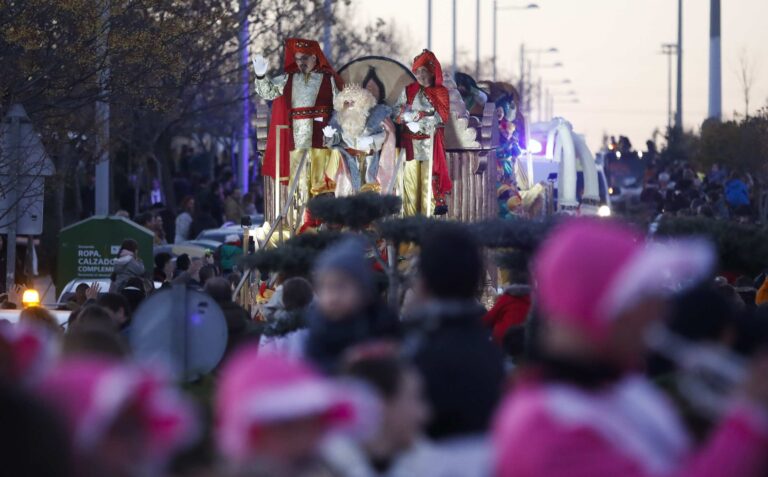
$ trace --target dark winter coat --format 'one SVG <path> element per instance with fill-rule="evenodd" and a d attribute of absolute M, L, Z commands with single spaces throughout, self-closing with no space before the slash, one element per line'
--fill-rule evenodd
<path fill-rule="evenodd" d="M 432 410 L 432 418 L 427 427 L 427 434 L 433 439 L 437 440 L 485 433 L 501 395 L 504 376 L 503 357 L 500 348 L 492 342 L 490 332 L 483 324 L 484 307 L 472 300 L 462 301 L 433 301 L 406 319 L 407 327 L 406 348 L 424 379 L 426 394 Z"/>
<path fill-rule="evenodd" d="M 309 331 L 305 352 L 306 358 L 313 363 L 320 369 L 330 374 L 336 372 L 340 361 L 346 351 L 353 346 L 369 341 L 381 339 L 398 339 L 400 335 L 400 324 L 397 316 L 383 304 L 376 303 L 354 316 L 339 321 L 331 321 L 324 317 L 315 306 L 308 309 L 307 320 Z"/>

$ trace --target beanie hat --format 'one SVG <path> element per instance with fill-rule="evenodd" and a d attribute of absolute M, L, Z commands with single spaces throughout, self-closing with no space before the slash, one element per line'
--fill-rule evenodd
<path fill-rule="evenodd" d="M 50 339 L 40 330 L 31 325 L 21 324 L 13 325 L 6 321 L 0 321 L 0 380 L 5 380 L 17 384 L 29 385 L 40 379 L 48 367 L 54 360 L 56 352 Z"/>
<path fill-rule="evenodd" d="M 225 365 L 221 372 L 215 399 L 216 428 L 217 440 L 221 452 L 226 458 L 243 461 L 248 459 L 260 426 L 314 416 L 324 416 L 327 431 L 358 428 L 364 419 L 376 414 L 375 407 L 364 410 L 370 403 L 365 396 L 318 374 L 306 364 L 278 354 L 258 355 L 258 346 L 242 346 Z"/>
<path fill-rule="evenodd" d="M 331 246 L 320 255 L 316 261 L 314 269 L 314 273 L 320 273 L 332 270 L 339 271 L 351 277 L 360 284 L 361 288 L 372 297 L 375 293 L 375 281 L 373 271 L 371 265 L 366 257 L 366 250 L 361 239 L 357 237 L 348 237 Z"/>
<path fill-rule="evenodd" d="M 165 460 L 174 452 L 194 439 L 197 428 L 192 407 L 158 371 L 104 358 L 80 357 L 63 360 L 44 378 L 38 389 L 40 396 L 63 417 L 68 427 L 73 448 L 78 451 L 88 451 L 101 440 L 121 413 L 130 408 L 137 408 L 145 433 L 149 457 L 156 460 Z"/>
<path fill-rule="evenodd" d="M 596 342 L 602 342 L 612 320 L 624 310 L 646 297 L 664 295 L 691 285 L 707 276 L 714 264 L 714 254 L 710 244 L 700 240 L 682 240 L 674 242 L 647 242 L 630 228 L 619 223 L 600 220 L 579 218 L 567 221 L 553 232 L 540 247 L 533 265 L 538 307 L 545 319 L 568 323 Z"/>

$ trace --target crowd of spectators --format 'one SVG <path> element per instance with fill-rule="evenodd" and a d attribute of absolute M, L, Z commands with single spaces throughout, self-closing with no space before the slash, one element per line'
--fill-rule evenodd
<path fill-rule="evenodd" d="M 528 271 L 517 271 L 491 311 L 480 300 L 485 278 L 484 253 L 471 232 L 459 224 L 440 222 L 424 230 L 414 261 L 418 271 L 406 285 L 408 299 L 392 309 L 366 241 L 357 235 L 346 235 L 319 254 L 310 273 L 297 276 L 274 275 L 274 293 L 260 292 L 268 301 L 248 311 L 232 300 L 238 275 L 225 276 L 207 259 L 156 257 L 154 274 L 163 284 L 160 290 L 144 278 L 149 271 L 129 240 L 121 245 L 125 259 L 109 290 L 84 285 L 75 293 L 68 322 L 63 327 L 43 307 L 24 308 L 18 324 L 0 323 L 0 398 L 6 418 L 0 432 L 6 453 L 3 464 L 9 475 L 41 476 L 372 477 L 582 476 L 659 475 L 758 477 L 768 470 L 768 363 L 762 358 L 768 338 L 761 309 L 739 306 L 727 284 L 712 278 L 713 254 L 702 242 L 648 244 L 630 228 L 615 222 L 576 219 L 563 223 L 541 244 Z M 134 356 L 140 334 L 132 332 L 148 309 L 141 304 L 170 285 L 206 293 L 219 308 L 228 333 L 225 355 L 212 371 L 182 384 L 157 365 L 149 367 Z M 694 352 L 719 384 L 709 389 L 705 380 L 692 389 L 686 352 Z M 660 323 L 666 340 L 647 340 Z M 200 317 L 190 316 L 184 320 L 195 327 Z"/>
<path fill-rule="evenodd" d="M 683 216 L 699 216 L 727 220 L 731 219 L 746 222 L 754 221 L 757 217 L 756 205 L 760 202 L 752 175 L 725 171 L 716 164 L 705 174 L 697 172 L 688 163 L 680 163 L 669 167 L 650 167 L 646 170 L 640 201 L 647 211 L 654 214 L 662 213 Z"/>

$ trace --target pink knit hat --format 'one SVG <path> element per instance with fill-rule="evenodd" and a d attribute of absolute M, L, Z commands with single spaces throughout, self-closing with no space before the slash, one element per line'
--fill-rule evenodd
<path fill-rule="evenodd" d="M 647 242 L 629 227 L 613 221 L 580 218 L 569 220 L 557 228 L 543 243 L 534 260 L 533 270 L 538 307 L 548 320 L 567 322 L 580 329 L 595 342 L 602 342 L 610 322 L 622 311 L 644 297 L 661 295 L 677 291 L 702 279 L 712 270 L 715 259 L 711 245 L 703 240 L 685 240 L 665 242 Z"/>
<path fill-rule="evenodd" d="M 21 323 L 13 324 L 6 321 L 0 321 L 0 378 L 24 385 L 31 385 L 39 380 L 54 361 L 56 351 L 50 337 L 36 327 Z"/>
<path fill-rule="evenodd" d="M 160 373 L 132 364 L 100 358 L 85 357 L 62 360 L 43 380 L 38 390 L 43 399 L 63 416 L 70 432 L 75 450 L 85 453 L 102 438 L 122 412 L 135 405 L 138 410 L 147 438 L 148 458 L 158 461 L 166 460 L 176 451 L 196 438 L 198 429 L 191 403 L 182 397 Z"/>
<path fill-rule="evenodd" d="M 375 408 L 366 408 L 370 403 L 357 392 L 318 374 L 305 363 L 277 354 L 257 355 L 257 346 L 244 346 L 226 363 L 220 375 L 215 404 L 217 441 L 221 452 L 227 458 L 242 461 L 251 458 L 254 432 L 261 425 L 313 416 L 325 416 L 328 430 L 351 429 L 360 425 Z"/>

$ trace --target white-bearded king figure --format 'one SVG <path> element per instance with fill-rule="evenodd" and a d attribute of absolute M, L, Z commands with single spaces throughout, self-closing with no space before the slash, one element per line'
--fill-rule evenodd
<path fill-rule="evenodd" d="M 343 196 L 361 192 L 381 192 L 382 187 L 390 180 L 394 164 L 394 127 L 390 119 L 391 108 L 384 104 L 376 104 L 376 99 L 368 90 L 354 84 L 346 86 L 334 99 L 334 113 L 329 125 L 324 128 L 325 145 L 332 148 L 340 155 L 343 166 L 339 168 L 339 174 L 337 181 L 336 196 Z"/>

